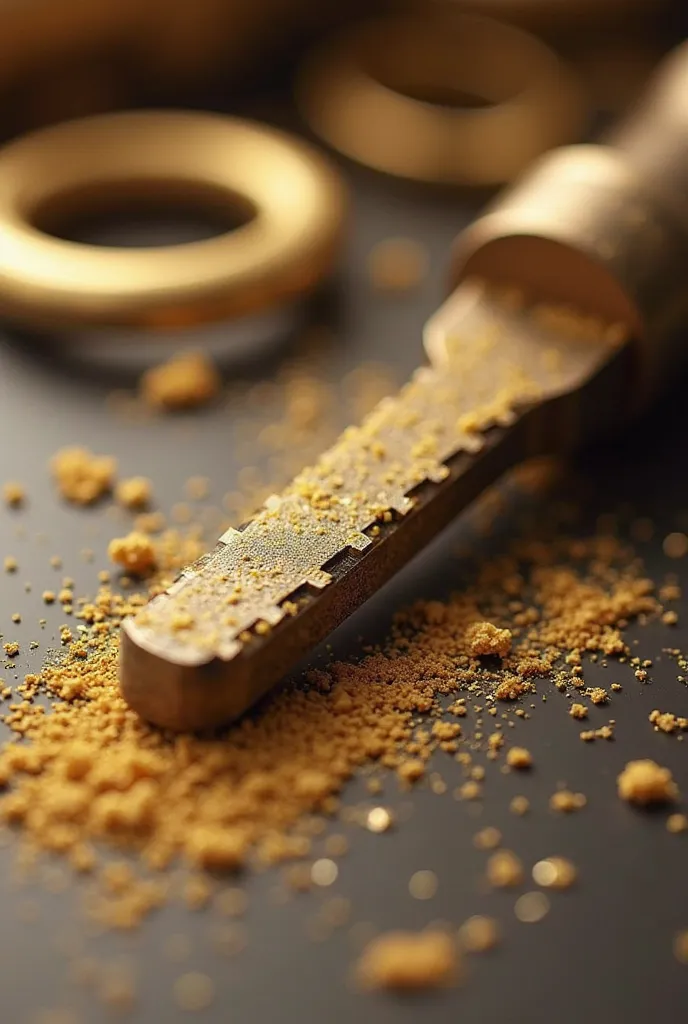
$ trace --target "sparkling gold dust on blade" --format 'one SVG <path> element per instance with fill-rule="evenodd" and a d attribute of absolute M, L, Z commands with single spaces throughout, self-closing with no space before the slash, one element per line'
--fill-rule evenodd
<path fill-rule="evenodd" d="M 169 591 L 153 600 L 135 619 L 125 622 L 121 676 L 124 695 L 145 715 L 172 727 L 197 726 L 240 713 L 266 690 L 301 656 L 377 588 L 514 458 L 486 459 L 484 471 L 471 470 L 526 411 L 578 388 L 609 360 L 616 341 L 599 323 L 542 307 L 518 309 L 468 284 L 430 322 L 432 341 L 425 340 L 434 363 L 420 368 L 396 396 L 383 400 L 360 426 L 348 428 L 314 466 L 303 470 L 281 495 L 274 495 L 243 529 L 226 531 L 213 552 L 185 571 Z M 206 711 L 185 689 L 200 668 Z M 466 477 L 464 493 L 451 496 L 449 485 Z M 165 703 L 152 693 L 156 687 L 169 691 Z M 217 688 L 234 686 L 234 695 L 220 693 Z"/>

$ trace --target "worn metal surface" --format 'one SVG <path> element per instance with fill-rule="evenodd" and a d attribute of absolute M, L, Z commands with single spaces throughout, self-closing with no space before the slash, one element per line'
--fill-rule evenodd
<path fill-rule="evenodd" d="M 568 448 L 581 439 L 578 424 L 591 398 L 580 393 L 611 359 L 619 364 L 606 376 L 610 386 L 625 366 L 617 345 L 605 340 L 603 328 L 593 337 L 575 320 L 556 332 L 540 308 L 514 310 L 477 285 L 466 284 L 434 318 L 429 336 L 436 363 L 419 369 L 399 394 L 386 399 L 361 426 L 349 429 L 312 468 L 305 469 L 281 495 L 274 495 L 242 530 L 227 530 L 212 553 L 184 571 L 173 586 L 123 627 L 121 682 L 127 701 L 145 717 L 164 727 L 179 729 L 211 727 L 241 714 L 439 532 L 466 504 L 508 467 L 530 455 Z"/>

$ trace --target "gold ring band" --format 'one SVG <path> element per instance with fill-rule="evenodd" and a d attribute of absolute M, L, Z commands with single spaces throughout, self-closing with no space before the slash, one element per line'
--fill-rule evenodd
<path fill-rule="evenodd" d="M 243 315 L 278 305 L 315 286 L 330 269 L 342 234 L 345 206 L 343 188 L 333 167 L 310 147 L 272 128 L 230 117 L 194 112 L 143 111 L 103 115 L 59 124 L 20 138 L 0 150 L 0 316 L 48 329 L 106 324 L 165 328 Z M 237 202 L 252 215 L 237 230 L 199 241 L 179 245 L 124 249 L 80 244 L 49 235 L 38 227 L 42 210 L 77 207 L 97 196 L 113 197 L 128 192 L 195 202 L 211 200 L 236 210 Z"/>
<path fill-rule="evenodd" d="M 667 5 L 666 0 L 553 0 L 482 0 L 459 0 L 463 9 L 521 25 L 533 31 L 549 30 L 555 27 L 570 29 L 603 25 L 626 25 L 629 20 L 637 20 L 647 16 L 654 17 Z M 421 0 L 422 8 L 432 10 L 438 7 L 447 9 L 457 7 L 456 0 Z"/>
<path fill-rule="evenodd" d="M 582 131 L 585 110 L 577 80 L 544 43 L 515 27 L 477 16 L 457 15 L 453 17 L 393 18 L 370 21 L 329 43 L 309 60 L 296 87 L 301 109 L 313 130 L 338 150 L 361 163 L 396 176 L 439 184 L 494 186 L 509 181 L 545 150 L 576 139 Z M 443 104 L 443 97 L 467 94 L 485 103 L 471 110 Z"/>

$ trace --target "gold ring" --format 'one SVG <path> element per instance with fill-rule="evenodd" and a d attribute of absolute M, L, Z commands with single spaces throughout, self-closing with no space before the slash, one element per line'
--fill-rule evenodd
<path fill-rule="evenodd" d="M 617 24 L 624 30 L 630 20 L 636 21 L 644 16 L 656 16 L 667 5 L 666 0 L 460 0 L 462 8 L 524 26 L 533 31 L 548 30 L 557 26 L 568 29 Z M 424 9 L 456 7 L 456 0 L 420 0 Z"/>
<path fill-rule="evenodd" d="M 301 109 L 313 130 L 338 150 L 361 163 L 396 176 L 440 184 L 494 186 L 510 180 L 544 151 L 577 138 L 583 129 L 585 110 L 576 78 L 546 45 L 518 28 L 477 16 L 383 18 L 363 24 L 330 43 L 309 60 L 296 86 Z M 463 102 L 464 107 L 452 106 L 446 101 Z"/>
<path fill-rule="evenodd" d="M 345 202 L 338 174 L 311 147 L 267 126 L 208 113 L 147 111 L 110 114 L 59 124 L 23 137 L 0 150 L 0 316 L 48 329 L 103 324 L 166 328 L 243 315 L 279 305 L 316 285 L 331 268 L 342 232 Z M 75 209 L 126 195 L 243 209 L 248 218 L 239 228 L 208 239 L 173 246 L 127 249 L 81 244 L 49 235 L 39 225 L 55 210 Z"/>

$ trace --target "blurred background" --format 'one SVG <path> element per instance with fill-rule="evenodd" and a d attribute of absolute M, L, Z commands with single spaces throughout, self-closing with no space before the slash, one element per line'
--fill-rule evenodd
<path fill-rule="evenodd" d="M 11 0 L 0 5 L 0 80 L 3 98 L 2 136 L 7 137 L 56 120 L 125 107 L 164 103 L 190 105 L 223 102 L 238 106 L 257 89 L 276 88 L 288 95 L 294 69 L 316 41 L 340 31 L 344 26 L 377 13 L 451 19 L 466 11 L 491 16 L 529 29 L 550 43 L 558 53 L 571 60 L 599 110 L 616 112 L 630 100 L 668 42 L 680 35 L 688 17 L 682 0 L 444 0 L 352 0 L 324 3 L 314 0 L 212 0 L 149 0 L 144 4 L 132 0 Z"/>
<path fill-rule="evenodd" d="M 40 594 L 62 576 L 51 564 L 56 554 L 80 593 L 94 592 L 111 537 L 129 530 L 132 516 L 110 503 L 90 509 L 69 507 L 56 495 L 46 467 L 59 446 L 79 444 L 118 458 L 121 474 L 153 479 L 156 505 L 177 525 L 201 519 L 207 544 L 246 516 L 423 361 L 422 326 L 445 298 L 452 241 L 492 193 L 547 147 L 597 137 L 632 105 L 658 60 L 688 31 L 686 0 L 82 0 L 0 0 L 0 137 L 4 142 L 65 119 L 126 109 L 165 106 L 236 113 L 283 128 L 329 156 L 350 197 L 341 247 L 330 283 L 314 296 L 232 323 L 200 324 L 152 339 L 141 329 L 88 325 L 27 330 L 0 319 L 0 480 L 20 480 L 30 498 L 19 522 L 10 510 L 0 518 L 1 553 L 17 555 L 22 572 L 4 581 L 0 619 L 22 645 L 16 672 L 39 671 L 47 645 L 59 646 L 62 607 L 45 607 Z M 554 1007 L 560 1024 L 601 1021 L 685 1021 L 685 967 L 673 962 L 668 935 L 685 922 L 685 849 L 652 817 L 629 825 L 600 790 L 600 758 L 580 756 L 581 744 L 551 701 L 539 710 L 532 737 L 549 769 L 534 774 L 533 790 L 544 805 L 556 777 L 596 796 L 586 818 L 563 834 L 587 882 L 543 929 L 517 932 L 508 952 L 454 999 L 428 1001 L 420 1011 L 431 1024 L 461 1020 L 548 1024 Z M 178 968 L 160 953 L 166 937 L 179 930 L 189 937 L 195 963 L 216 973 L 219 1006 L 235 1021 L 385 1024 L 419 1019 L 419 1006 L 361 1002 L 345 983 L 351 951 L 344 936 L 326 944 L 307 937 L 312 905 L 306 898 L 275 910 L 273 872 L 249 878 L 251 945 L 231 964 L 212 950 L 203 915 L 172 906 L 135 936 L 87 935 L 83 950 L 94 956 L 134 955 L 141 968 L 141 1002 L 133 1022 L 188 1020 L 168 996 Z M 570 478 L 587 523 L 612 510 L 651 528 L 641 553 L 654 579 L 680 567 L 663 554 L 661 537 L 688 527 L 688 483 L 682 454 L 687 432 L 682 394 L 614 446 L 588 453 Z M 452 817 L 428 788 L 416 797 L 414 821 L 381 851 L 355 832 L 340 890 L 382 928 L 425 924 L 428 910 L 400 897 L 412 868 L 429 865 L 449 881 L 431 915 L 458 919 L 479 911 L 472 816 Z M 465 550 L 490 552 L 516 533 L 523 500 L 537 527 L 551 516 L 537 494 L 522 499 L 492 491 L 473 525 L 465 516 L 332 638 L 337 657 L 357 658 L 363 644 L 382 642 L 393 614 L 420 595 L 442 597 L 454 590 L 466 569 Z M 12 877 L 13 846 L 1 848 L 3 1022 L 21 1022 L 65 992 L 66 962 L 54 938 L 77 919 L 83 885 L 40 895 L 40 923 L 25 914 L 26 893 Z M 149 211 L 139 206 L 77 216 L 54 230 L 65 238 L 119 246 L 159 245 L 207 237 L 232 225 L 214 223 L 206 211 Z M 154 412 L 135 396 L 141 372 L 182 347 L 207 350 L 222 373 L 221 391 L 192 415 Z M 612 754 L 620 762 L 644 749 L 648 699 L 631 700 Z M 541 815 L 517 836 L 529 862 L 555 848 L 561 837 L 547 815 Z M 483 817 L 510 835 L 515 828 L 499 778 Z M 187 483 L 196 476 L 211 480 L 212 504 L 189 508 Z M 667 636 L 656 630 L 637 651 L 656 658 Z M 88 1003 L 82 1020 L 92 1024 L 111 1012 Z M 663 755 L 680 776 L 682 749 L 676 744 Z M 666 661 L 656 682 L 676 684 Z"/>

